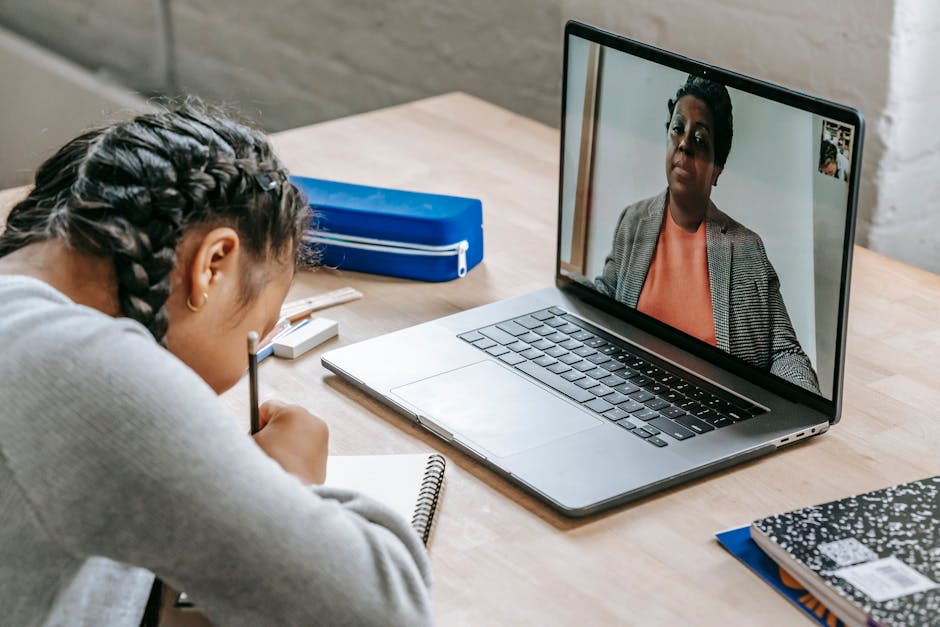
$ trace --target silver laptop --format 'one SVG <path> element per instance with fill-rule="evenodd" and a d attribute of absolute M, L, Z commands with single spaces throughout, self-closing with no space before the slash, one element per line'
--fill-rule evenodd
<path fill-rule="evenodd" d="M 322 365 L 417 421 L 421 426 L 569 516 L 583 516 L 765 454 L 828 430 L 840 417 L 849 279 L 864 125 L 858 111 L 708 65 L 571 21 L 565 30 L 558 238 L 555 285 L 325 353 Z"/>

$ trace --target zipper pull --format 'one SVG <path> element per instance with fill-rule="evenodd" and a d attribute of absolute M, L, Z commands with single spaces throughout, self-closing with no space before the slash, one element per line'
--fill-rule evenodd
<path fill-rule="evenodd" d="M 469 247 L 469 243 L 465 240 L 458 243 L 458 278 L 466 276 L 467 271 L 467 266 L 466 253 Z"/>

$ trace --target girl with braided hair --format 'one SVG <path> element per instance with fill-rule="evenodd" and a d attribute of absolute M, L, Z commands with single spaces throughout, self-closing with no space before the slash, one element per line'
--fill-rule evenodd
<path fill-rule="evenodd" d="M 263 334 L 274 325 L 294 272 L 308 209 L 262 133 L 197 105 L 188 104 L 89 132 L 69 142 L 38 169 L 33 190 L 12 209 L 0 242 L 0 404 L 0 601 L 6 624 L 138 625 L 155 576 L 190 594 L 213 622 L 220 625 L 421 624 L 429 623 L 428 568 L 422 545 L 406 521 L 366 497 L 318 485 L 324 479 L 328 437 L 325 423 L 302 408 L 269 401 L 260 408 L 263 427 L 253 438 L 238 431 L 217 395 L 235 384 L 246 368 L 245 338 L 250 329 Z"/>

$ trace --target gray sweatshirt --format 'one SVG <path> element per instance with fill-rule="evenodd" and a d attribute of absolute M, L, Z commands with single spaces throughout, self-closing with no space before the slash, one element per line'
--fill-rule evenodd
<path fill-rule="evenodd" d="M 268 457 L 237 426 L 213 391 L 189 368 L 155 343 L 142 325 L 77 305 L 43 282 L 25 277 L 0 276 L 0 607 L 0 625 L 138 625 L 154 573 L 175 588 L 185 590 L 216 625 L 418 625 L 430 623 L 429 574 L 424 548 L 406 521 L 379 504 L 355 493 L 321 487 L 307 488 Z"/>

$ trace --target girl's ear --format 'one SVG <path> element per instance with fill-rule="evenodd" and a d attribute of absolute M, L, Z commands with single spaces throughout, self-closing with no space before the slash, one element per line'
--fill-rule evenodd
<path fill-rule="evenodd" d="M 238 275 L 238 258 L 240 250 L 240 240 L 236 231 L 228 227 L 219 227 L 207 231 L 197 246 L 184 272 L 184 285 L 188 290 L 188 304 L 191 310 L 201 311 L 211 299 L 213 289 L 220 286 L 226 281 L 235 280 Z"/>

